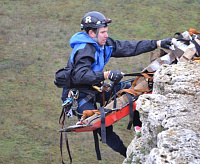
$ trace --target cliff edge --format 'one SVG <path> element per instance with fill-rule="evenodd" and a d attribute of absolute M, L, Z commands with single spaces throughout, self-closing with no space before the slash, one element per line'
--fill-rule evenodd
<path fill-rule="evenodd" d="M 141 133 L 137 134 L 127 149 L 127 157 L 122 164 L 135 164 L 139 163 L 144 164 L 164 164 L 168 163 L 173 164 L 200 164 L 200 88 L 200 64 L 193 62 L 181 62 L 171 65 L 164 64 L 155 72 L 154 79 L 153 94 L 142 94 L 137 101 L 137 109 L 140 113 L 140 118 L 143 123 Z"/>

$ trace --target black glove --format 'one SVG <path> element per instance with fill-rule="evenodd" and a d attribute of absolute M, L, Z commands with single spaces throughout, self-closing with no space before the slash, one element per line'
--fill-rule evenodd
<path fill-rule="evenodd" d="M 164 48 L 169 49 L 172 44 L 172 38 L 168 38 L 161 40 L 160 45 L 160 47 Z"/>
<path fill-rule="evenodd" d="M 116 83 L 119 83 L 120 81 L 123 77 L 123 73 L 121 71 L 117 70 L 112 70 L 109 72 L 108 79 Z"/>

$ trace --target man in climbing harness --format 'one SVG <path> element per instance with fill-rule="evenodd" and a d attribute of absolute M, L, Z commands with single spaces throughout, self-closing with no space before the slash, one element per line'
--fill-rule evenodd
<path fill-rule="evenodd" d="M 70 45 L 73 49 L 70 57 L 68 63 L 68 67 L 72 68 L 71 79 L 71 88 L 63 88 L 62 101 L 65 102 L 68 96 L 69 92 L 76 94 L 77 106 L 77 112 L 80 118 L 84 110 L 92 110 L 96 109 L 96 102 L 102 103 L 102 97 L 101 93 L 96 90 L 92 87 L 93 85 L 97 86 L 101 86 L 101 82 L 107 79 L 113 82 L 117 91 L 123 88 L 129 88 L 130 86 L 125 84 L 119 81 L 123 78 L 123 73 L 118 70 L 103 71 L 104 67 L 111 57 L 126 57 L 135 56 L 144 53 L 152 51 L 159 47 L 165 48 L 169 48 L 171 44 L 171 38 L 160 40 L 152 40 L 130 41 L 124 41 L 114 40 L 108 36 L 108 24 L 111 23 L 111 19 L 107 19 L 102 13 L 94 11 L 88 13 L 82 18 L 81 25 L 81 30 L 84 30 L 86 32 L 79 32 L 73 35 L 70 40 Z M 126 151 L 127 149 L 124 145 L 122 141 L 117 134 L 113 130 L 112 125 L 106 128 L 106 141 L 107 145 L 111 147 L 115 151 L 126 157 Z M 108 99 L 110 95 L 107 92 L 105 98 Z M 101 137 L 101 129 L 97 132 Z M 138 126 L 141 126 L 141 122 L 138 122 Z M 69 90 L 73 88 L 73 91 Z M 79 92 L 79 95 L 76 93 Z"/>

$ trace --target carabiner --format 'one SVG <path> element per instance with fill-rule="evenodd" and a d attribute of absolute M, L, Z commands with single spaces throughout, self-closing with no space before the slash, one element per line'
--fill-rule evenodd
<path fill-rule="evenodd" d="M 79 95 L 79 90 L 71 89 L 68 94 L 68 97 L 70 97 L 74 99 L 78 99 Z"/>
<path fill-rule="evenodd" d="M 78 99 L 79 95 L 79 90 L 76 90 L 73 96 L 75 96 L 72 98 L 77 99 Z"/>

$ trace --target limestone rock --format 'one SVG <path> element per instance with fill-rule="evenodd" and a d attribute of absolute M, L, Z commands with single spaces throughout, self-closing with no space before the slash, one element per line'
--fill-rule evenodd
<path fill-rule="evenodd" d="M 200 164 L 200 122 L 199 118 L 200 112 L 200 64 L 193 62 L 183 63 L 185 62 L 181 62 L 171 65 L 162 65 L 160 69 L 155 72 L 154 79 L 154 83 L 153 94 L 147 94 L 141 95 L 137 101 L 137 105 L 136 109 L 140 112 L 140 118 L 143 123 L 141 134 L 135 136 L 128 148 L 127 153 L 127 159 L 125 159 L 123 163 L 130 163 L 134 164 L 138 163 L 145 164 L 164 164 L 168 163 L 173 164 Z"/>

